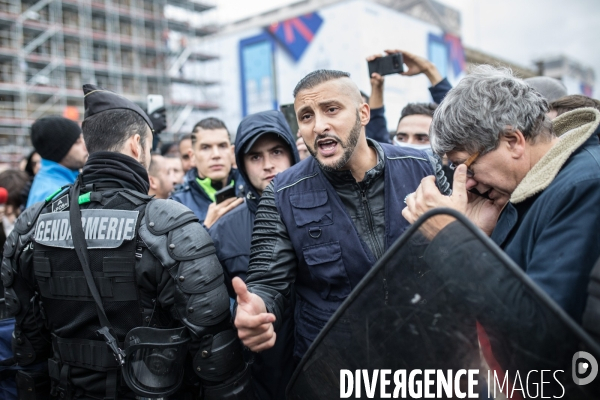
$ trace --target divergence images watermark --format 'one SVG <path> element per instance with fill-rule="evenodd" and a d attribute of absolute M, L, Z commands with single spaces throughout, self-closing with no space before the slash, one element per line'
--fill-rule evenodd
<path fill-rule="evenodd" d="M 428 369 L 401 370 L 381 369 L 371 370 L 340 370 L 340 398 L 384 398 L 439 398 L 443 396 L 450 398 L 476 398 L 495 397 L 502 392 L 508 399 L 517 398 L 564 398 L 565 392 L 563 384 L 565 370 L 531 370 L 526 373 L 518 371 L 487 371 L 487 388 L 482 387 L 486 381 L 479 376 L 479 369 L 442 370 Z M 576 385 L 588 385 L 598 376 L 598 362 L 591 354 L 581 351 L 574 354 L 572 361 L 572 379 Z"/>

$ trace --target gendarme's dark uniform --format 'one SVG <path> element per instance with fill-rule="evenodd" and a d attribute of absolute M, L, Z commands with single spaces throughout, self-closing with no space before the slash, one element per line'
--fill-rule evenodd
<path fill-rule="evenodd" d="M 140 163 L 128 156 L 112 152 L 95 152 L 90 157 L 78 182 L 28 209 L 21 215 L 5 245 L 2 275 L 9 310 L 16 318 L 13 348 L 16 360 L 20 366 L 39 364 L 39 373 L 18 373 L 17 378 L 21 399 L 47 399 L 49 394 L 62 398 L 111 399 L 139 396 L 159 397 L 176 392 L 184 380 L 176 399 L 202 390 L 205 399 L 249 399 L 250 375 L 243 361 L 239 342 L 231 324 L 228 295 L 212 241 L 191 210 L 175 201 L 151 199 L 148 195 L 147 173 Z M 95 289 L 91 288 L 78 252 L 78 230 L 84 238 Z M 90 93 L 129 103 L 119 108 L 133 109 L 134 104 L 109 92 L 97 91 Z M 81 226 L 71 212 L 80 207 Z M 94 291 L 100 295 L 102 305 L 98 307 L 93 297 Z M 117 338 L 110 348 L 107 344 L 111 337 Z M 109 322 L 103 323 L 102 313 Z"/>

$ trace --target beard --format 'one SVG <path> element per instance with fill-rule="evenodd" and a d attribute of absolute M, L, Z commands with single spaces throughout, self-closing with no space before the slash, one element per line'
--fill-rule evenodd
<path fill-rule="evenodd" d="M 362 126 L 358 110 L 356 112 L 356 121 L 350 132 L 347 140 L 343 141 L 337 137 L 329 134 L 317 135 L 313 144 L 313 147 L 309 146 L 306 146 L 309 152 L 317 162 L 322 170 L 329 172 L 339 171 L 347 164 L 355 149 L 360 136 Z M 324 139 L 328 138 L 336 141 L 343 149 L 343 153 L 340 158 L 332 165 L 323 164 L 317 156 L 318 154 L 317 149 L 318 143 L 317 145 L 318 140 Z"/>
<path fill-rule="evenodd" d="M 88 156 L 89 155 L 85 155 L 82 159 L 81 157 L 78 158 L 70 154 L 68 154 L 61 160 L 61 164 L 62 164 L 66 167 L 74 171 L 79 170 L 84 166 L 87 160 Z"/>

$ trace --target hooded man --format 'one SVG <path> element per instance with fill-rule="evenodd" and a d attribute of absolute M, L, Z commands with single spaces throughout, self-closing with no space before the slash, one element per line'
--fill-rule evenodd
<path fill-rule="evenodd" d="M 283 114 L 278 111 L 266 111 L 250 115 L 243 119 L 238 127 L 235 144 L 236 162 L 240 173 L 247 185 L 247 193 L 245 203 L 221 217 L 211 228 L 209 232 L 215 244 L 218 257 L 225 269 L 226 281 L 231 297 L 236 297 L 231 285 L 231 280 L 235 277 L 240 277 L 245 281 L 250 258 L 250 250 L 254 221 L 259 201 L 263 191 L 276 175 L 300 161 L 294 138 Z M 255 354 L 252 369 L 257 397 L 261 399 L 275 399 L 284 398 L 285 389 L 293 371 L 292 354 L 293 346 L 292 315 L 290 311 L 284 317 L 282 327 L 278 332 L 278 340 L 274 348 L 265 351 L 260 354 Z"/>

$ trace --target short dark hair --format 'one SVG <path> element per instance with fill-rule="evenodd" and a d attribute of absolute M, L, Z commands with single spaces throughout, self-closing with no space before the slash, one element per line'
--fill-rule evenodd
<path fill-rule="evenodd" d="M 191 140 L 192 138 L 192 134 L 186 134 L 184 135 L 179 139 L 178 144 L 180 144 L 185 140 Z"/>
<path fill-rule="evenodd" d="M 197 123 L 194 127 L 191 136 L 193 146 L 197 141 L 196 134 L 199 129 L 208 130 L 213 130 L 224 129 L 227 131 L 228 137 L 231 143 L 230 134 L 224 122 L 217 118 L 213 117 L 209 117 L 202 120 Z"/>
<path fill-rule="evenodd" d="M 99 113 L 86 118 L 83 122 L 82 129 L 85 142 L 89 155 L 99 151 L 119 151 L 128 139 L 136 134 L 140 134 L 142 148 L 144 148 L 149 128 L 145 120 L 136 112 L 124 109 L 111 109 Z"/>
<path fill-rule="evenodd" d="M 175 147 L 177 148 L 177 152 L 179 152 L 179 144 L 174 142 L 166 142 L 161 145 L 159 152 L 160 155 L 165 156 L 171 149 L 171 148 Z"/>
<path fill-rule="evenodd" d="M 295 88 L 293 92 L 293 97 L 296 98 L 297 94 L 302 90 L 309 89 L 314 87 L 320 84 L 331 80 L 343 78 L 349 78 L 350 74 L 346 72 L 335 70 L 329 70 L 321 69 L 312 72 L 307 75 L 299 81 Z"/>
<path fill-rule="evenodd" d="M 0 187 L 5 188 L 8 193 L 8 198 L 5 204 L 11 206 L 16 209 L 19 209 L 26 204 L 31 184 L 29 176 L 26 172 L 18 170 L 7 170 L 0 173 Z"/>
<path fill-rule="evenodd" d="M 422 115 L 429 116 L 433 118 L 434 113 L 438 106 L 436 103 L 410 103 L 404 107 L 401 113 L 400 119 L 399 119 L 398 123 L 404 118 L 408 116 L 415 115 Z"/>
<path fill-rule="evenodd" d="M 567 95 L 555 100 L 550 103 L 550 110 L 554 110 L 557 114 L 557 116 L 570 111 L 581 108 L 589 107 L 594 108 L 600 111 L 600 101 L 583 95 Z"/>

